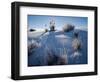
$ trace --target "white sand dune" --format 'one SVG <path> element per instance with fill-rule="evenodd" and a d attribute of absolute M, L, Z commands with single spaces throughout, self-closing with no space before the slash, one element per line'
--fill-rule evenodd
<path fill-rule="evenodd" d="M 45 29 L 41 29 L 31 32 L 28 31 L 28 37 L 34 39 L 35 39 L 41 36 L 45 31 Z"/>
<path fill-rule="evenodd" d="M 59 34 L 61 35 L 57 35 L 54 37 L 61 39 L 69 39 L 71 38 L 63 34 Z"/>
<path fill-rule="evenodd" d="M 71 39 L 72 38 L 63 34 L 59 35 L 57 35 L 55 36 L 60 43 L 64 45 L 69 43 Z"/>

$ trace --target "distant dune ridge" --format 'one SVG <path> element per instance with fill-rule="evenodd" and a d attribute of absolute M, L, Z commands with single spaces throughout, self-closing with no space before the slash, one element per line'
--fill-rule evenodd
<path fill-rule="evenodd" d="M 37 29 L 39 30 L 31 31 L 29 29 L 28 34 L 28 38 L 29 38 L 33 39 L 31 38 L 36 39 L 40 37 L 41 37 L 41 35 L 45 33 L 47 30 L 45 29 Z"/>

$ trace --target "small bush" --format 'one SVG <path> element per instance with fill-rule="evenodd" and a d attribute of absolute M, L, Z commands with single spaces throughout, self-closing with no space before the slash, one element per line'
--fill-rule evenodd
<path fill-rule="evenodd" d="M 63 30 L 64 32 L 68 32 L 74 30 L 74 28 L 75 26 L 70 24 L 66 24 L 65 26 L 64 24 Z"/>

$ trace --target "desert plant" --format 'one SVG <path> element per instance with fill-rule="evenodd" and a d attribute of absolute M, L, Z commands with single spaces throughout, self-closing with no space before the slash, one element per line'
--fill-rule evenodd
<path fill-rule="evenodd" d="M 75 29 L 73 28 L 76 26 L 69 24 L 65 24 L 63 28 L 64 33 L 65 32 L 68 32 Z"/>

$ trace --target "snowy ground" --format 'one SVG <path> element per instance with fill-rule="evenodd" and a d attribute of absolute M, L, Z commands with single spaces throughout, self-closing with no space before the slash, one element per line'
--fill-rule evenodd
<path fill-rule="evenodd" d="M 74 50 L 73 45 L 72 47 L 72 43 L 74 39 L 73 31 L 69 32 L 67 32 L 53 31 L 45 33 L 41 36 L 37 37 L 37 40 L 36 38 L 34 39 L 35 38 L 31 39 L 29 38 L 28 42 L 28 46 L 33 45 L 32 46 L 32 48 L 30 48 L 28 47 L 28 66 L 39 66 L 54 65 L 63 65 L 78 64 L 85 64 L 89 63 L 87 61 L 87 54 L 88 56 L 87 51 L 87 31 L 85 31 L 79 30 L 79 37 L 78 39 L 81 43 L 81 48 L 77 50 Z"/>

